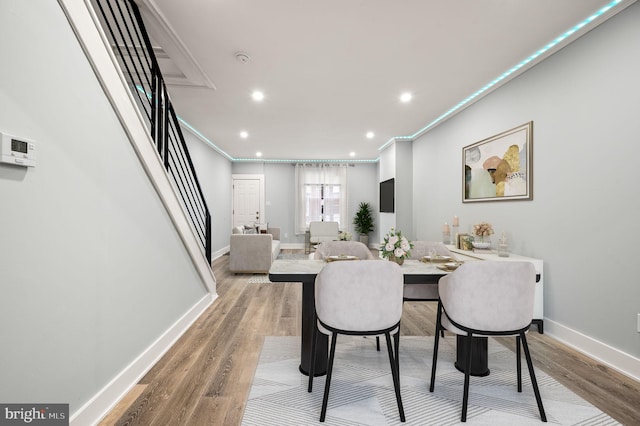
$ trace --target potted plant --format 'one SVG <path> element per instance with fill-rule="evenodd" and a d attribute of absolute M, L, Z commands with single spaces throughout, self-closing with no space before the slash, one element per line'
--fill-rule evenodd
<path fill-rule="evenodd" d="M 356 232 L 360 235 L 359 240 L 363 243 L 368 246 L 368 234 L 373 231 L 374 227 L 374 222 L 372 214 L 372 210 L 368 202 L 362 202 L 359 204 L 359 208 L 353 220 Z"/>

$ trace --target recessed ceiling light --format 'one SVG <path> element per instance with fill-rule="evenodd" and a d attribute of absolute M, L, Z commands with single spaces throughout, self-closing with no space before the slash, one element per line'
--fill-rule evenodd
<path fill-rule="evenodd" d="M 252 94 L 252 98 L 256 101 L 262 101 L 264 98 L 264 93 L 260 91 L 254 91 Z"/>
<path fill-rule="evenodd" d="M 408 92 L 405 92 L 407 93 L 403 93 L 400 97 L 400 100 L 403 102 L 407 103 L 407 102 L 411 101 L 412 97 L 412 94 Z"/>
<path fill-rule="evenodd" d="M 366 137 L 369 139 L 371 139 L 375 136 L 374 132 L 370 131 L 366 133 Z"/>
<path fill-rule="evenodd" d="M 244 139 L 246 139 L 248 136 L 249 135 L 247 131 L 241 131 L 240 133 L 240 137 Z"/>
<path fill-rule="evenodd" d="M 262 155 L 262 153 L 260 152 L 256 152 L 256 156 L 259 157 L 263 156 Z"/>
<path fill-rule="evenodd" d="M 355 152 L 350 152 L 349 155 L 350 157 L 354 157 L 356 155 Z"/>

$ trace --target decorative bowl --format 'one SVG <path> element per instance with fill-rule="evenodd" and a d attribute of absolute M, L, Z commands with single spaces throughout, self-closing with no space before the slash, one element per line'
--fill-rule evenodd
<path fill-rule="evenodd" d="M 490 247 L 491 243 L 489 242 L 473 241 L 472 243 L 474 248 L 483 249 L 487 249 Z"/>

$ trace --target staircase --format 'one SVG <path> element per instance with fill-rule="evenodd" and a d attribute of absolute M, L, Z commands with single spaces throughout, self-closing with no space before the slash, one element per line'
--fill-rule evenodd
<path fill-rule="evenodd" d="M 211 217 L 201 188 L 176 114 L 173 107 L 154 51 L 137 5 L 132 0 L 91 0 L 93 7 L 116 58 L 138 108 L 141 112 L 155 147 L 182 207 L 201 246 L 202 253 L 210 265 L 212 252 L 211 241 Z"/>

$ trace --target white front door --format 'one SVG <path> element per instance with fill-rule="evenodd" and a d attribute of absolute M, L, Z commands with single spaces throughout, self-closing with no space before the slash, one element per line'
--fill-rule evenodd
<path fill-rule="evenodd" d="M 264 179 L 263 175 L 232 175 L 233 191 L 233 212 L 232 216 L 233 220 L 233 227 L 256 223 L 257 224 L 266 223 L 266 219 L 264 216 Z"/>

